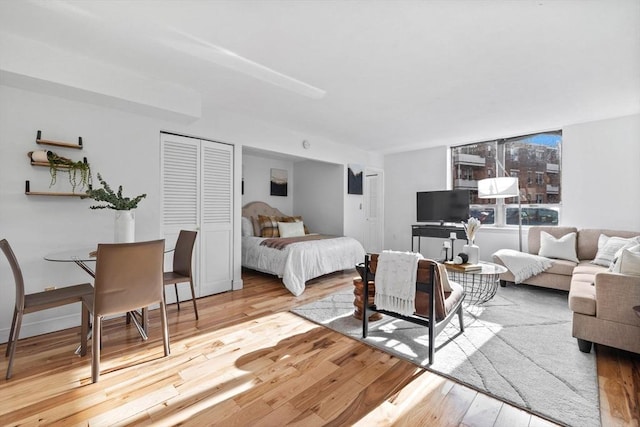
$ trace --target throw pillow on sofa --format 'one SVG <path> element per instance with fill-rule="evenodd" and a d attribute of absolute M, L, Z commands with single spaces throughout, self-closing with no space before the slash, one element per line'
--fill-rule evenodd
<path fill-rule="evenodd" d="M 544 231 L 540 231 L 540 249 L 538 255 L 548 258 L 562 259 L 575 262 L 577 263 L 578 261 L 576 250 L 576 233 L 574 232 L 569 233 L 559 238 L 556 238 L 550 234 Z"/>
<path fill-rule="evenodd" d="M 637 237 L 631 238 L 611 237 L 601 234 L 598 240 L 598 250 L 595 259 L 591 262 L 594 264 L 609 267 L 613 264 L 618 252 L 622 250 L 623 248 L 633 246 L 640 243 Z"/>
<path fill-rule="evenodd" d="M 612 271 L 617 273 L 640 276 L 640 245 L 636 245 L 629 248 L 624 248 L 615 263 Z"/>

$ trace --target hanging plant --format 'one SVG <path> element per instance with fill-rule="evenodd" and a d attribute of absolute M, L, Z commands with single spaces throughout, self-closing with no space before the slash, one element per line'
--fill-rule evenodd
<path fill-rule="evenodd" d="M 58 172 L 61 171 L 68 174 L 68 179 L 74 193 L 76 188 L 84 189 L 89 187 L 91 183 L 91 176 L 90 165 L 86 161 L 86 159 L 82 161 L 74 161 L 68 158 L 63 157 L 51 151 L 47 151 L 47 159 L 49 163 L 49 169 L 51 177 L 50 187 L 56 184 Z"/>
<path fill-rule="evenodd" d="M 138 203 L 144 198 L 146 197 L 146 194 L 142 194 L 133 198 L 125 197 L 122 195 L 123 187 L 119 186 L 118 191 L 114 192 L 98 172 L 97 177 L 103 188 L 95 189 L 89 188 L 86 193 L 88 197 L 100 202 L 108 203 L 105 205 L 98 205 L 90 206 L 90 209 L 103 209 L 126 210 L 131 210 L 137 208 Z"/>

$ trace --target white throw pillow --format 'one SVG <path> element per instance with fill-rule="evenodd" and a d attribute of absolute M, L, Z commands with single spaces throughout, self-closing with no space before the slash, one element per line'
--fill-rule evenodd
<path fill-rule="evenodd" d="M 635 245 L 635 246 L 628 248 L 623 249 L 619 257 L 615 263 L 612 271 L 618 273 L 632 275 L 636 275 L 640 276 L 640 245 Z"/>
<path fill-rule="evenodd" d="M 540 238 L 541 239 L 540 248 L 538 255 L 548 258 L 562 259 L 575 262 L 578 262 L 576 251 L 576 233 L 574 232 L 569 233 L 557 239 L 547 232 L 541 231 Z"/>
<path fill-rule="evenodd" d="M 254 232 L 253 225 L 250 219 L 245 217 L 242 217 L 241 222 L 241 234 L 243 237 L 248 236 L 253 236 Z"/>
<path fill-rule="evenodd" d="M 598 240 L 598 250 L 596 256 L 592 262 L 594 264 L 609 267 L 612 265 L 616 258 L 624 247 L 634 246 L 637 242 L 636 238 L 631 238 L 611 237 L 601 234 Z"/>
<path fill-rule="evenodd" d="M 280 237 L 293 237 L 304 236 L 305 234 L 303 222 L 278 222 L 278 226 Z"/>

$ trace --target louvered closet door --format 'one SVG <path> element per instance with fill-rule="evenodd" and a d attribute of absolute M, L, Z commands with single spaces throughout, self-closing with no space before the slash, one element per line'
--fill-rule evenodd
<path fill-rule="evenodd" d="M 232 183 L 233 147 L 214 142 L 162 133 L 161 137 L 162 153 L 162 200 L 163 232 L 168 246 L 174 245 L 180 230 L 185 229 L 198 231 L 194 256 L 194 272 L 196 293 L 199 297 L 230 290 L 232 286 L 232 217 L 231 213 L 233 196 Z M 181 300 L 189 297 L 189 290 L 184 286 L 179 288 Z M 175 297 L 172 292 L 167 292 L 168 303 L 175 302 Z M 168 255 L 165 269 L 171 269 L 171 255 Z"/>
<path fill-rule="evenodd" d="M 201 282 L 201 292 L 206 295 L 232 290 L 233 267 L 232 269 L 233 226 L 233 146 L 203 140 L 201 144 L 201 210 L 200 233 L 202 237 L 200 259 L 202 267 L 200 276 Z"/>

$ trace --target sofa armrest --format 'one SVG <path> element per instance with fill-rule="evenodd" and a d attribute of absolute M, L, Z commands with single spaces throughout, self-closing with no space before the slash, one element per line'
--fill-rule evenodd
<path fill-rule="evenodd" d="M 598 318 L 631 325 L 640 326 L 640 318 L 633 312 L 633 306 L 640 305 L 640 276 L 633 276 L 610 272 L 602 272 L 595 275 L 596 300 L 596 315 Z"/>

